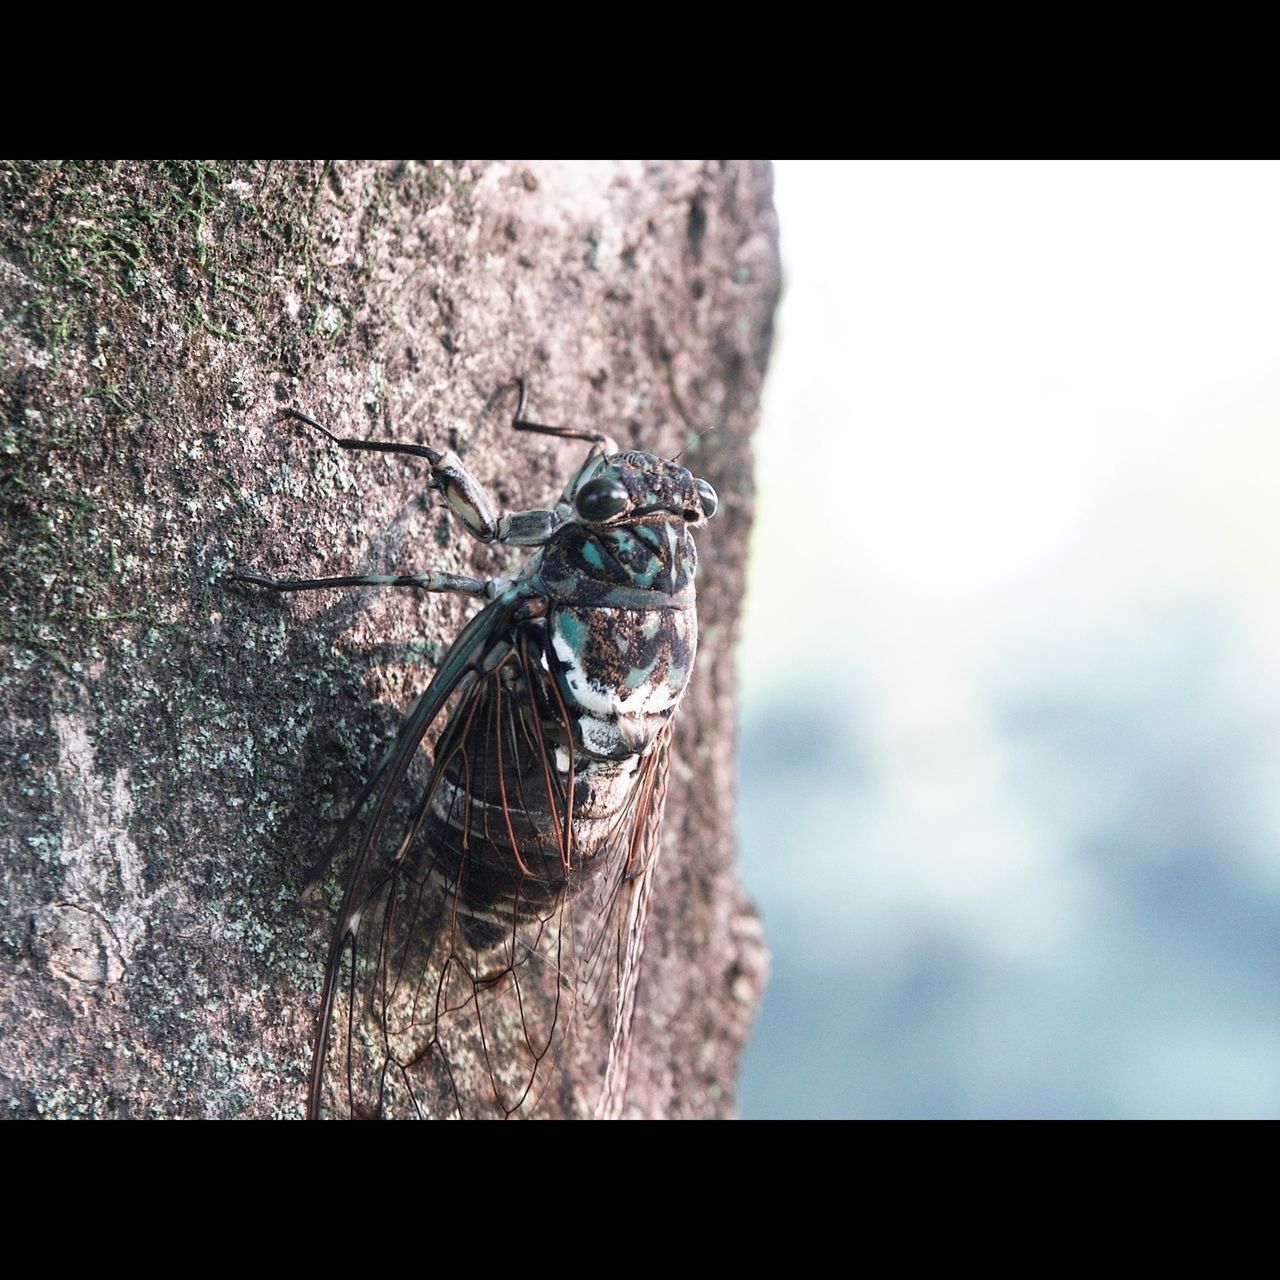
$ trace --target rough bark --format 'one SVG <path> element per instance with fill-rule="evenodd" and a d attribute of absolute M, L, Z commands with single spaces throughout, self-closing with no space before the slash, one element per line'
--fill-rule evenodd
<path fill-rule="evenodd" d="M 13 1116 L 298 1116 L 302 1110 L 316 999 L 333 914 L 325 902 L 298 903 L 301 876 L 472 605 L 446 597 L 366 591 L 265 599 L 221 580 L 233 565 L 298 575 L 442 569 L 491 576 L 519 558 L 468 540 L 424 492 L 422 469 L 401 458 L 341 454 L 276 415 L 294 405 L 351 434 L 451 445 L 508 509 L 546 505 L 582 454 L 579 446 L 510 433 L 492 395 L 515 375 L 527 376 L 539 420 L 607 427 L 625 446 L 684 456 L 718 488 L 724 512 L 699 537 L 701 644 L 693 687 L 681 714 L 661 867 L 640 988 L 628 1113 L 651 1116 L 724 1116 L 765 967 L 757 922 L 731 870 L 734 655 L 752 498 L 750 445 L 779 280 L 769 172 L 762 164 L 0 164 L 0 371 L 3 606 L 0 1003 L 0 1104 Z"/>

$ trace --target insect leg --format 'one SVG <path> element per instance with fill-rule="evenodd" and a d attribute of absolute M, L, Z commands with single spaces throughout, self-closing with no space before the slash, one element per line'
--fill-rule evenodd
<path fill-rule="evenodd" d="M 253 571 L 241 570 L 226 576 L 228 580 L 251 583 L 277 592 L 285 592 L 342 587 L 382 586 L 414 588 L 431 592 L 456 592 L 493 600 L 508 584 L 506 579 L 483 580 L 462 575 L 434 571 L 418 574 L 345 576 L 312 580 L 296 579 L 275 579 Z"/>
<path fill-rule="evenodd" d="M 524 379 L 516 379 L 515 384 L 519 390 L 519 402 L 511 424 L 514 430 L 551 435 L 562 438 L 583 440 L 600 446 L 605 453 L 615 453 L 619 450 L 616 442 L 609 436 L 603 432 L 535 423 L 525 418 L 528 393 L 527 385 Z"/>
<path fill-rule="evenodd" d="M 308 415 L 288 408 L 280 413 L 317 428 L 335 444 L 344 449 L 406 454 L 426 458 L 431 464 L 431 486 L 443 495 L 446 503 L 471 534 L 484 542 L 510 543 L 514 545 L 542 545 L 563 522 L 555 511 L 545 510 L 512 513 L 500 519 L 492 501 L 480 482 L 455 453 L 430 446 L 338 437 Z M 544 430 L 559 435 L 559 429 L 530 426 L 526 429 Z"/>
<path fill-rule="evenodd" d="M 453 451 L 437 449 L 431 446 L 382 441 L 373 441 L 337 436 L 308 415 L 293 409 L 281 410 L 282 416 L 293 418 L 317 429 L 336 445 L 344 449 L 406 454 L 426 458 L 431 464 L 431 487 L 439 491 L 452 511 L 473 535 L 485 542 L 501 540 L 498 517 L 492 502 L 484 488 Z"/>
<path fill-rule="evenodd" d="M 281 409 L 280 416 L 292 418 L 314 427 L 339 447 L 355 450 L 408 454 L 425 458 L 434 465 L 444 456 L 445 452 L 429 446 L 408 444 L 399 442 L 373 441 L 349 437 L 339 437 L 309 415 L 295 409 Z"/>

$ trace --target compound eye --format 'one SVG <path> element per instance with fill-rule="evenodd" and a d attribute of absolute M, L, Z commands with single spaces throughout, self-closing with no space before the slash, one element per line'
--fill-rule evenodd
<path fill-rule="evenodd" d="M 709 519 L 715 515 L 718 509 L 718 497 L 712 486 L 704 480 L 696 479 L 695 486 L 700 498 L 705 517 Z"/>
<path fill-rule="evenodd" d="M 587 482 L 578 492 L 574 501 L 578 512 L 585 519 L 593 522 L 606 520 L 622 511 L 628 506 L 629 498 L 626 488 L 615 477 L 601 476 Z"/>

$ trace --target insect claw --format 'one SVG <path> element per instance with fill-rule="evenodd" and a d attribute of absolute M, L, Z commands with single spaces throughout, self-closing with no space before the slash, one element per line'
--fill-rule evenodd
<path fill-rule="evenodd" d="M 249 570 L 237 570 L 222 576 L 224 582 L 243 582 L 270 588 L 275 588 L 275 581 L 265 575 Z"/>
<path fill-rule="evenodd" d="M 291 418 L 317 429 L 329 439 L 336 443 L 341 443 L 340 438 L 312 417 L 296 409 L 285 408 L 278 411 L 277 418 Z"/>

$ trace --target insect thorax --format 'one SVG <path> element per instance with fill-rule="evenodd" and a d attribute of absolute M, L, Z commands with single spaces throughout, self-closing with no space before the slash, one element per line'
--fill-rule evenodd
<path fill-rule="evenodd" d="M 567 712 L 576 751 L 598 759 L 615 760 L 648 753 L 678 707 L 690 677 L 697 644 L 694 580 L 698 561 L 695 546 L 683 519 L 665 514 L 606 528 L 572 525 L 544 550 L 536 578 L 552 602 L 546 621 L 544 665 Z"/>

